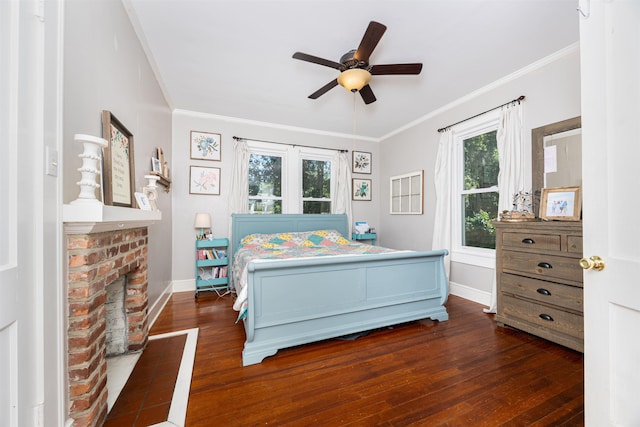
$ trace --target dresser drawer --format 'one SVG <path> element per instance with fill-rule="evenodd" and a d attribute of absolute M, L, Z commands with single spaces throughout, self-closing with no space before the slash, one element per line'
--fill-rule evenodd
<path fill-rule="evenodd" d="M 577 259 L 568 257 L 539 254 L 533 254 L 524 252 L 504 250 L 502 253 L 502 270 L 508 272 L 525 275 L 546 280 L 560 279 L 574 281 L 582 281 L 582 270 Z"/>
<path fill-rule="evenodd" d="M 570 253 L 574 253 L 580 255 L 581 257 L 583 253 L 582 236 L 576 236 L 571 235 L 567 236 L 567 251 Z"/>
<path fill-rule="evenodd" d="M 531 250 L 531 249 L 561 251 L 561 236 L 558 234 L 543 234 L 520 232 L 503 232 L 502 243 L 505 248 L 520 249 Z"/>
<path fill-rule="evenodd" d="M 583 313 L 583 291 L 581 287 L 560 284 L 509 274 L 501 273 L 501 292 L 528 299 L 565 308 L 579 313 Z"/>
<path fill-rule="evenodd" d="M 540 304 L 523 300 L 507 295 L 503 295 L 503 308 L 501 311 L 506 318 L 510 317 L 519 319 L 542 329 L 553 330 L 582 340 L 584 331 L 584 322 L 582 316 L 558 309 Z"/>

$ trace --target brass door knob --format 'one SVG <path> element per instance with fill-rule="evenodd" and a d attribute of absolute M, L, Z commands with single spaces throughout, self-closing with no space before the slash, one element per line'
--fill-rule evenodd
<path fill-rule="evenodd" d="M 602 271 L 605 267 L 605 263 L 603 259 L 596 255 L 588 258 L 584 258 L 580 259 L 579 263 L 581 267 L 586 270 L 592 269 L 596 271 Z"/>

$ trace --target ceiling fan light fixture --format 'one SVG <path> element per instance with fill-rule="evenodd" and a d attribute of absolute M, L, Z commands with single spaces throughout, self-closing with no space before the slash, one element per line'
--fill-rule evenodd
<path fill-rule="evenodd" d="M 337 78 L 338 83 L 346 89 L 352 92 L 360 91 L 363 87 L 367 85 L 371 79 L 371 74 L 367 70 L 358 68 L 352 68 L 354 69 L 349 69 L 342 72 L 340 74 Z"/>

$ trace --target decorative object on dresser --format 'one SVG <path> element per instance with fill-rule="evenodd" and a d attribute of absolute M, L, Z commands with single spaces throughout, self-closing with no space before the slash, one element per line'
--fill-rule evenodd
<path fill-rule="evenodd" d="M 581 198 L 580 187 L 567 187 L 563 188 L 543 188 L 541 192 L 541 199 L 540 218 L 547 220 L 555 220 L 576 221 L 580 220 L 581 212 Z"/>
<path fill-rule="evenodd" d="M 495 318 L 500 326 L 510 326 L 538 336 L 581 352 L 584 351 L 583 336 L 583 272 L 579 264 L 582 254 L 582 222 L 541 221 L 509 222 L 494 222 L 496 229 L 497 312 Z"/>

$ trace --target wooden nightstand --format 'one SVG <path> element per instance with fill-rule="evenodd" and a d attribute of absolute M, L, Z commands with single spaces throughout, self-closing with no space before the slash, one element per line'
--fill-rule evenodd
<path fill-rule="evenodd" d="M 376 245 L 377 233 L 366 233 L 360 234 L 356 233 L 352 233 L 352 240 L 357 241 L 363 241 L 367 240 L 371 241 L 371 245 Z"/>

